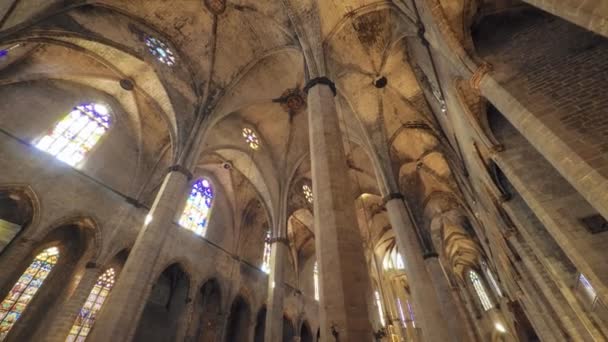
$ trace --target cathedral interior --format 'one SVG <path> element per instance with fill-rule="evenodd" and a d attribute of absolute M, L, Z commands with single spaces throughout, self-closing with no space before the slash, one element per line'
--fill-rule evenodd
<path fill-rule="evenodd" d="M 608 341 L 608 0 L 0 0 L 0 341 L 275 342 L 423 342 Z"/>

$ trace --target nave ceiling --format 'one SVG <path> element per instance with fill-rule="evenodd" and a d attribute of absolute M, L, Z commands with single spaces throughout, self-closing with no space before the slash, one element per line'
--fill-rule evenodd
<path fill-rule="evenodd" d="M 418 210 L 414 213 L 421 225 L 430 225 L 431 217 L 426 217 L 424 204 L 434 192 L 457 193 L 449 160 L 449 148 L 441 137 L 415 70 L 417 63 L 412 52 L 418 29 L 414 23 L 412 8 L 401 1 L 315 1 L 303 0 L 265 1 L 263 5 L 256 1 L 182 1 L 178 7 L 172 1 L 83 1 L 67 5 L 60 1 L 49 1 L 43 6 L 31 6 L 32 0 L 18 0 L 8 16 L 1 20 L 0 35 L 4 49 L 18 44 L 0 70 L 0 85 L 5 86 L 27 82 L 52 82 L 57 88 L 69 83 L 111 98 L 117 120 L 124 120 L 129 142 L 135 146 L 135 165 L 131 168 L 127 190 L 144 203 L 151 203 L 162 179 L 162 170 L 189 154 L 195 175 L 210 175 L 227 194 L 225 200 L 229 207 L 225 215 L 233 227 L 240 224 L 250 203 L 258 201 L 256 225 L 272 227 L 285 220 L 295 259 L 314 256 L 314 231 L 311 206 L 302 195 L 302 186 L 311 182 L 308 142 L 306 100 L 302 89 L 309 76 L 325 72 L 336 82 L 340 107 L 339 114 L 359 219 L 366 242 L 372 246 L 394 240 L 382 202 L 382 196 L 397 190 L 404 192 Z M 151 35 L 166 43 L 175 55 L 175 65 L 162 65 L 149 53 L 143 39 Z M 246 127 L 253 129 L 260 141 L 260 148 L 252 152 L 243 139 L 241 130 Z M 288 214 L 285 219 L 278 214 L 284 206 Z M 318 12 L 319 24 L 309 19 Z M 0 8 L 0 17 L 8 13 L 6 8 Z"/>

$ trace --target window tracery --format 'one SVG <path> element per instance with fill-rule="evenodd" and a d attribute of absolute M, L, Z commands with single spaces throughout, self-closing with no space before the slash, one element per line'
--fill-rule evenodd
<path fill-rule="evenodd" d="M 484 310 L 487 311 L 491 309 L 493 305 L 478 274 L 475 271 L 471 270 L 469 272 L 469 277 L 471 281 Z"/>
<path fill-rule="evenodd" d="M 307 201 L 312 204 L 313 202 L 313 193 L 311 188 L 309 185 L 305 184 L 302 188 L 303 193 Z"/>
<path fill-rule="evenodd" d="M 193 185 L 184 210 L 179 222 L 180 225 L 185 228 L 192 231 L 199 236 L 204 236 L 208 224 L 213 198 L 214 197 L 212 188 L 210 182 L 205 178 L 197 180 Z"/>
<path fill-rule="evenodd" d="M 176 60 L 173 51 L 169 48 L 167 44 L 156 38 L 148 35 L 145 39 L 145 43 L 147 46 L 150 53 L 155 57 L 162 63 L 166 65 L 171 66 L 175 65 Z"/>
<path fill-rule="evenodd" d="M 84 305 L 81 309 L 74 323 L 66 340 L 66 342 L 84 342 L 92 327 L 95 321 L 96 317 L 105 301 L 114 284 L 115 278 L 115 272 L 113 268 L 110 268 L 103 273 L 98 279 L 88 297 Z"/>
<path fill-rule="evenodd" d="M 0 341 L 4 340 L 9 332 L 43 284 L 48 275 L 56 264 L 59 257 L 59 249 L 56 247 L 49 247 L 37 255 L 9 292 L 5 299 L 0 304 Z"/>
<path fill-rule="evenodd" d="M 52 131 L 38 140 L 35 144 L 37 148 L 46 152 L 54 156 L 58 159 L 72 166 L 77 166 L 105 133 L 109 128 L 111 120 L 110 112 L 107 106 L 95 103 L 86 103 L 74 107 L 72 111 L 56 124 Z"/>
<path fill-rule="evenodd" d="M 260 144 L 259 140 L 256 134 L 252 129 L 248 128 L 243 128 L 242 133 L 242 134 L 245 139 L 245 141 L 251 149 L 256 150 L 259 148 Z"/>

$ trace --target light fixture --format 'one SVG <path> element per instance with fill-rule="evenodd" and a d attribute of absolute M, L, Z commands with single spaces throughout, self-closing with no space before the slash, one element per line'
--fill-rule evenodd
<path fill-rule="evenodd" d="M 496 322 L 495 325 L 496 330 L 501 333 L 506 333 L 507 331 L 503 324 L 499 322 Z"/>
<path fill-rule="evenodd" d="M 144 224 L 147 225 L 152 221 L 153 217 L 151 214 L 148 214 L 145 218 Z"/>

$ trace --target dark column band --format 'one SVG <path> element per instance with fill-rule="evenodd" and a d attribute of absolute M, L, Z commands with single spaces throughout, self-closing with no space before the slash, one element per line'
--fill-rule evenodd
<path fill-rule="evenodd" d="M 426 259 L 424 260 L 431 258 L 437 258 L 439 257 L 438 253 L 434 252 L 428 252 L 423 255 L 423 259 Z"/>
<path fill-rule="evenodd" d="M 181 165 L 177 164 L 176 164 L 169 167 L 167 172 L 177 172 L 181 173 L 186 176 L 189 181 L 193 178 L 193 176 L 191 172 L 188 169 Z"/>
<path fill-rule="evenodd" d="M 337 92 L 335 84 L 328 78 L 324 76 L 320 77 L 314 78 L 308 81 L 304 88 L 304 92 L 308 93 L 309 89 L 319 84 L 323 84 L 329 86 L 335 97 L 337 93 Z"/>
<path fill-rule="evenodd" d="M 403 200 L 404 198 L 404 196 L 400 193 L 389 193 L 389 194 L 384 197 L 383 196 L 382 202 L 383 200 L 383 204 L 385 204 L 391 200 L 395 199 L 399 199 Z"/>
<path fill-rule="evenodd" d="M 276 243 L 282 243 L 286 245 L 287 246 L 289 246 L 289 241 L 287 238 L 283 237 L 275 237 L 271 238 L 267 241 L 271 244 Z"/>

